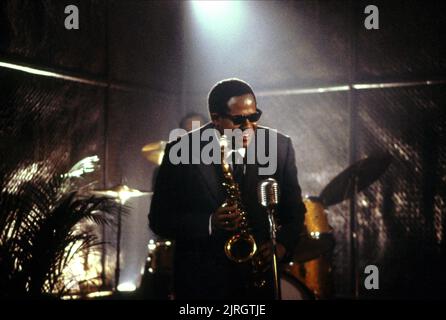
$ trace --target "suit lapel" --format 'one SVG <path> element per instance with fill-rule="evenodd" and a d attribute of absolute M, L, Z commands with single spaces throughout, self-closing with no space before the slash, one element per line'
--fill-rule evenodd
<path fill-rule="evenodd" d="M 196 166 L 196 168 L 201 177 L 200 177 L 207 187 L 211 195 L 217 203 L 224 201 L 224 194 L 221 187 L 221 178 L 218 172 L 218 166 L 214 164 L 208 165 L 201 164 Z"/>
<path fill-rule="evenodd" d="M 253 201 L 257 201 L 257 187 L 259 180 L 258 172 L 258 168 L 257 165 L 253 164 L 247 164 L 246 167 L 246 173 L 245 173 L 243 186 L 242 193 L 243 197 L 245 200 L 245 202 L 255 200 Z"/>
<path fill-rule="evenodd" d="M 211 195 L 218 205 L 219 204 L 224 201 L 224 194 L 221 183 L 222 176 L 221 175 L 221 169 L 219 164 L 203 164 L 200 158 L 199 164 L 193 166 L 198 172 L 202 181 L 204 182 Z M 218 143 L 218 140 L 211 140 L 214 142 L 200 140 L 200 153 L 203 147 L 210 143 Z M 212 122 L 202 127 L 200 131 L 200 137 L 203 130 L 209 129 L 213 129 Z"/>

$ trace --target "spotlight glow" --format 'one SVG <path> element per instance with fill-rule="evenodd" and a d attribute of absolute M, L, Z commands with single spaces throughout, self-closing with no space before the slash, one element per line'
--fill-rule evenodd
<path fill-rule="evenodd" d="M 113 294 L 113 291 L 97 291 L 99 292 L 95 292 L 87 294 L 87 298 L 93 298 L 109 296 Z"/>
<path fill-rule="evenodd" d="M 242 1 L 193 1 L 191 2 L 195 17 L 205 30 L 216 35 L 230 34 L 239 28 L 242 16 L 241 5 L 242 7 Z"/>
<path fill-rule="evenodd" d="M 231 2 L 232 1 L 220 1 L 204 0 L 206 1 L 200 0 L 202 1 L 192 1 L 192 3 L 195 9 L 203 14 L 212 16 L 216 16 L 228 14 L 229 9 Z"/>
<path fill-rule="evenodd" d="M 131 292 L 136 290 L 136 285 L 134 283 L 130 282 L 126 282 L 118 285 L 117 290 L 121 292 Z"/>

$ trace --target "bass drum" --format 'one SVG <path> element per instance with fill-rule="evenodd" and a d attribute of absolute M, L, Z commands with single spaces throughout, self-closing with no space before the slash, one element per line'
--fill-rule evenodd
<path fill-rule="evenodd" d="M 283 272 L 280 277 L 281 293 L 281 300 L 315 300 L 314 294 L 300 281 L 288 272 Z"/>

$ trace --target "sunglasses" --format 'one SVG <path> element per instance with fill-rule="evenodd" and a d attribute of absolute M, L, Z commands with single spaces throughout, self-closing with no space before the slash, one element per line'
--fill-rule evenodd
<path fill-rule="evenodd" d="M 238 115 L 234 116 L 226 114 L 223 116 L 229 119 L 236 125 L 240 125 L 246 122 L 246 120 L 249 120 L 249 122 L 257 122 L 260 118 L 262 114 L 262 111 L 259 109 L 257 109 L 255 113 L 248 115 L 244 116 L 242 115 Z"/>

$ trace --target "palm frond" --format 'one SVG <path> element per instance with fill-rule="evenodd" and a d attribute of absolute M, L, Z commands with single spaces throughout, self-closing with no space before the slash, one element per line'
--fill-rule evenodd
<path fill-rule="evenodd" d="M 99 225 L 115 224 L 115 218 L 120 207 L 113 199 L 107 198 L 87 197 L 79 195 L 76 190 L 67 192 L 67 180 L 63 175 L 54 173 L 51 177 L 30 179 L 10 192 L 4 183 L 12 176 L 1 172 L 5 178 L 0 184 L 0 297 L 15 296 L 41 296 L 47 293 L 54 293 L 59 297 L 67 290 L 67 286 L 61 283 L 65 269 L 76 255 L 101 244 L 92 232 L 86 232 L 77 226 L 87 221 Z M 123 207 L 122 214 L 127 214 L 127 208 Z"/>

